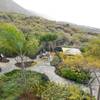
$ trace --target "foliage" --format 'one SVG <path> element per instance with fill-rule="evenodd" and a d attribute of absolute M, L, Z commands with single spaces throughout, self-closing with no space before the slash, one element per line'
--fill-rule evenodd
<path fill-rule="evenodd" d="M 46 33 L 57 33 L 58 37 L 59 35 L 59 39 L 61 42 L 64 38 L 66 40 L 62 43 L 64 44 L 65 42 L 68 46 L 69 45 L 77 47 L 76 46 L 78 47 L 86 42 L 92 38 L 97 37 L 97 34 L 89 33 L 88 35 L 88 33 L 83 31 L 80 27 L 78 28 L 72 27 L 74 26 L 67 23 L 63 23 L 65 24 L 61 23 L 61 25 L 58 21 L 58 23 L 54 21 L 50 21 L 40 17 L 32 16 L 31 17 L 29 16 L 30 17 L 21 14 L 15 13 L 10 13 L 0 12 L 0 22 L 5 22 L 12 23 L 20 30 L 26 35 L 24 36 L 30 35 L 28 36 L 39 35 Z M 61 45 L 59 42 L 58 46 Z"/>
<path fill-rule="evenodd" d="M 87 43 L 89 44 L 84 48 L 84 52 L 87 53 L 84 55 L 91 56 L 92 56 L 96 58 L 100 59 L 100 38 L 96 39 L 93 39 Z"/>
<path fill-rule="evenodd" d="M 74 86 L 69 86 L 68 88 L 68 92 L 69 92 L 67 100 L 90 100 L 90 96 L 88 96 L 89 94 L 83 92 L 82 90 L 78 89 L 78 87 Z M 94 96 L 92 99 L 95 100 Z M 84 95 L 83 96 L 83 94 L 84 94 Z"/>
<path fill-rule="evenodd" d="M 63 53 L 59 53 L 59 55 L 61 58 L 63 62 L 63 64 L 64 64 L 70 67 L 75 68 L 84 68 L 86 66 L 86 62 L 84 57 L 81 55 L 74 55 L 76 56 L 72 55 L 68 55 Z M 84 67 L 84 65 L 85 65 L 85 66 Z"/>
<path fill-rule="evenodd" d="M 89 76 L 91 76 L 89 71 L 88 70 L 87 65 L 88 65 L 83 56 L 79 55 L 74 56 L 68 55 L 62 54 L 64 53 L 59 53 L 60 56 L 62 60 L 62 64 L 61 62 L 56 68 L 56 70 L 57 74 L 58 74 L 63 77 L 74 81 L 78 83 L 85 84 L 89 82 L 87 81 L 89 81 L 91 77 Z"/>
<path fill-rule="evenodd" d="M 92 56 L 89 56 L 85 57 L 88 64 L 88 68 L 100 68 L 100 59 L 96 58 Z"/>
<path fill-rule="evenodd" d="M 0 23 L 0 50 L 3 51 L 11 53 L 13 53 L 17 54 L 17 52 L 20 52 L 20 49 L 23 48 L 23 43 L 24 45 L 23 41 L 25 41 L 24 36 L 21 32 L 16 29 L 16 27 L 10 24 Z"/>
<path fill-rule="evenodd" d="M 55 40 L 56 42 L 57 38 L 58 35 L 54 33 L 46 33 L 48 34 L 43 34 L 40 36 L 40 40 L 43 45 L 44 45 L 44 49 L 51 50 L 55 49 L 54 48 Z"/>
<path fill-rule="evenodd" d="M 72 68 L 68 67 L 70 68 L 66 68 L 66 66 L 63 67 L 59 69 L 57 69 L 57 73 L 61 76 L 67 79 L 69 79 L 75 81 L 75 82 L 83 84 L 87 84 L 89 82 L 90 78 L 90 73 L 87 71 L 82 69 Z"/>
<path fill-rule="evenodd" d="M 43 84 L 45 84 L 48 80 L 48 78 L 43 74 L 35 73 L 37 72 L 26 71 L 27 81 L 26 87 L 24 89 L 22 86 L 22 81 L 20 77 L 21 75 L 21 71 L 19 70 L 15 70 L 11 72 L 6 74 L 3 76 L 1 76 L 0 81 L 2 80 L 4 82 L 1 88 L 2 90 L 2 94 L 0 94 L 0 100 L 12 100 L 16 99 L 16 97 L 20 96 L 20 94 L 24 92 L 26 90 L 31 91 L 32 85 L 37 84 L 38 84 L 38 83 L 42 85 Z"/>
<path fill-rule="evenodd" d="M 86 93 L 85 93 L 77 87 L 75 86 L 67 86 L 69 87 L 61 85 L 57 85 L 53 83 L 50 83 L 46 85 L 45 90 L 46 91 L 43 91 L 41 95 L 42 95 L 43 99 L 44 100 L 84 100 L 85 97 L 87 99 L 85 100 L 90 100 L 89 95 Z"/>
<path fill-rule="evenodd" d="M 49 63 L 53 66 L 57 66 L 61 61 L 59 57 L 58 56 L 54 56 L 53 60 Z"/>
<path fill-rule="evenodd" d="M 98 38 L 90 40 L 82 49 L 84 56 L 88 64 L 88 67 L 100 68 L 100 36 L 98 36 Z"/>
<path fill-rule="evenodd" d="M 41 35 L 40 40 L 41 41 L 48 42 L 53 41 L 57 39 L 57 35 L 56 34 L 48 33 L 46 34 Z"/>
<path fill-rule="evenodd" d="M 37 50 L 39 44 L 37 40 L 32 37 L 27 39 L 25 37 L 23 33 L 17 29 L 14 25 L 6 23 L 0 23 L 0 51 L 4 53 L 7 53 L 19 55 L 23 55 L 23 54 L 25 55 L 34 54 Z"/>
<path fill-rule="evenodd" d="M 2 94 L 0 94 L 0 100 L 15 100 L 19 97 L 20 97 L 21 94 L 27 92 L 27 93 L 30 92 L 42 98 L 42 100 L 77 100 L 81 99 L 79 100 L 84 100 L 85 97 L 87 99 L 85 100 L 90 100 L 89 96 L 90 95 L 86 93 L 79 89 L 79 87 L 73 86 L 65 86 L 58 84 L 58 85 L 54 83 L 48 81 L 48 78 L 43 74 L 35 73 L 37 72 L 26 71 L 27 78 L 28 80 L 27 79 L 26 89 L 24 89 L 21 85 L 21 80 L 20 78 L 21 72 L 20 70 L 17 70 L 10 72 L 2 76 L 0 76 L 0 81 L 4 82 L 3 83 L 1 88 L 0 89 L 2 89 Z"/>

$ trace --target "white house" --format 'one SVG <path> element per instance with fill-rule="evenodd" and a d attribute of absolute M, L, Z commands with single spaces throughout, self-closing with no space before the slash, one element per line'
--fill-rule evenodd
<path fill-rule="evenodd" d="M 71 55 L 81 55 L 81 53 L 80 49 L 74 48 L 66 48 L 62 47 L 62 49 L 63 53 Z"/>

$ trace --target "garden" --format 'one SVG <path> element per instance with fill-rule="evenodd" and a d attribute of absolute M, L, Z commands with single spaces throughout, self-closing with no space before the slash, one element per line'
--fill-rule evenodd
<path fill-rule="evenodd" d="M 67 55 L 62 52 L 54 52 L 54 46 L 55 42 L 59 37 L 56 33 L 54 34 L 51 33 L 39 35 L 28 35 L 22 34 L 24 33 L 16 28 L 13 24 L 5 23 L 0 23 L 0 53 L 6 55 L 3 58 L 1 54 L 1 63 L 8 63 L 11 61 L 6 58 L 7 57 L 9 57 L 15 59 L 15 65 L 20 69 L 16 69 L 6 73 L 0 74 L 0 100 L 95 100 L 95 98 L 90 92 L 86 91 L 79 87 L 79 85 L 83 85 L 86 87 L 92 78 L 90 69 L 95 68 L 99 69 L 99 65 L 100 51 L 99 53 L 100 47 L 100 40 L 95 40 L 97 41 L 92 40 L 87 44 L 81 48 L 82 54 L 83 55 Z M 60 79 L 64 79 L 63 78 L 67 81 L 68 80 L 74 84 L 69 85 L 67 84 L 62 84 L 56 83 L 51 81 L 47 75 L 44 74 L 46 73 L 40 73 L 32 70 L 27 69 L 37 64 L 34 59 L 31 59 L 31 57 L 37 56 L 39 52 L 45 49 L 45 51 L 52 52 L 52 56 L 51 53 L 49 53 L 49 55 L 47 55 L 49 63 L 50 63 L 49 68 L 50 66 L 53 70 L 55 67 L 55 71 L 54 75 L 58 74 L 57 78 L 60 77 Z M 28 56 L 32 61 L 29 61 L 25 60 Z M 16 59 L 16 57 L 19 57 L 20 61 Z M 54 59 L 51 61 L 50 56 Z M 95 48 L 92 47 L 93 43 L 95 47 Z M 43 64 L 39 67 L 44 66 Z M 40 69 L 41 72 L 44 70 Z M 45 71 L 50 73 L 48 70 Z M 46 61 L 42 62 L 45 63 L 45 62 Z M 98 99 L 99 100 L 99 96 Z"/>
<path fill-rule="evenodd" d="M 88 93 L 86 93 L 78 88 L 79 87 L 73 86 L 68 86 L 58 85 L 49 81 L 48 77 L 43 74 L 40 74 L 36 72 L 27 71 L 25 72 L 26 76 L 27 79 L 25 83 L 23 84 L 24 81 L 21 76 L 22 74 L 23 73 L 19 70 L 14 70 L 14 71 L 7 73 L 1 76 L 0 77 L 0 100 L 90 100 L 90 97 Z"/>

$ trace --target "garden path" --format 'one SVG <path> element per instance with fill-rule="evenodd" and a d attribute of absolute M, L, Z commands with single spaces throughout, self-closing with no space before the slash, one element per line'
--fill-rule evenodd
<path fill-rule="evenodd" d="M 56 74 L 55 71 L 56 70 L 54 66 L 51 66 L 48 60 L 46 60 L 36 59 L 37 63 L 36 65 L 31 67 L 27 68 L 27 70 L 35 71 L 41 73 L 43 73 L 49 77 L 50 81 L 54 82 L 58 84 L 70 85 L 74 84 L 72 85 L 76 85 L 80 86 L 81 89 L 85 91 L 89 92 L 89 89 L 85 86 L 77 84 L 76 84 L 73 82 L 69 80 L 63 78 Z M 13 71 L 11 70 L 19 69 L 19 68 L 15 66 L 15 64 L 16 62 L 14 58 L 7 58 L 11 61 L 8 63 L 0 63 L 0 68 L 2 68 L 2 72 L 0 72 L 0 74 L 4 74 L 5 73 Z M 97 91 L 98 87 L 96 86 L 98 83 L 96 79 L 93 83 L 93 87 L 92 85 L 93 91 L 93 95 L 96 96 L 97 96 Z M 97 75 L 100 76 L 100 71 L 96 71 Z M 99 78 L 100 80 L 100 77 Z"/>

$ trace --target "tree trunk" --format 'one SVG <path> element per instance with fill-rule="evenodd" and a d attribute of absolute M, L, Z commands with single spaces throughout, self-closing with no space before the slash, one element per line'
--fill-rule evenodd
<path fill-rule="evenodd" d="M 22 55 L 21 57 L 20 55 L 22 67 L 22 75 L 23 85 L 26 86 L 26 73 L 24 61 L 24 56 Z"/>
<path fill-rule="evenodd" d="M 49 49 L 49 53 L 51 50 L 51 44 L 52 43 L 48 42 Z"/>
<path fill-rule="evenodd" d="M 53 42 L 55 41 L 51 42 L 52 46 L 52 50 L 54 53 L 55 42 Z"/>

